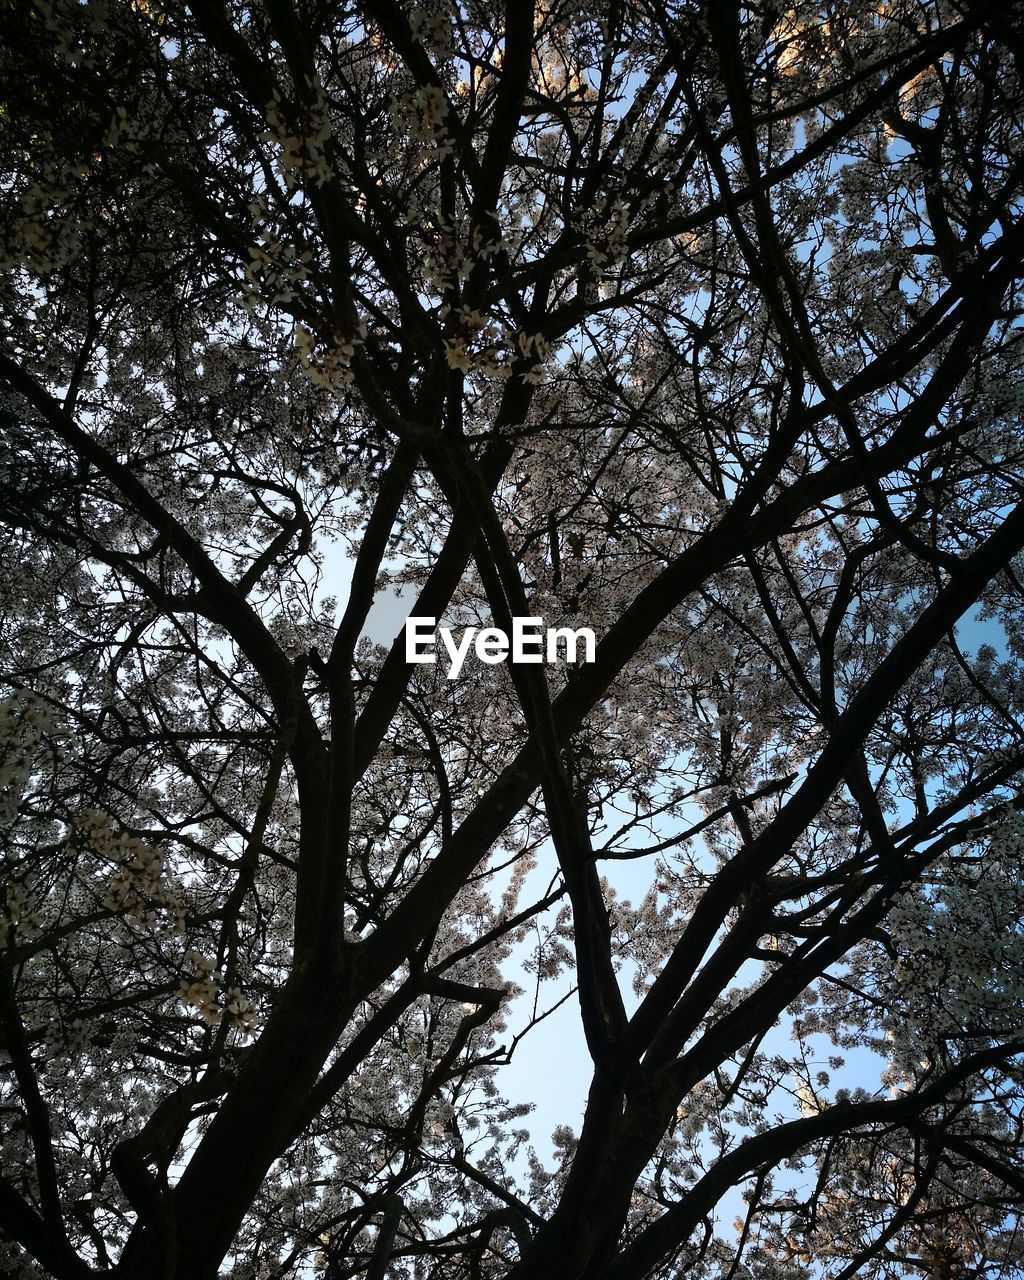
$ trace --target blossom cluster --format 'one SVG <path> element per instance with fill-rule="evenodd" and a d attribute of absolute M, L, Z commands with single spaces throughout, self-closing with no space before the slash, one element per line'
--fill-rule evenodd
<path fill-rule="evenodd" d="M 307 249 L 299 250 L 293 244 L 282 241 L 275 232 L 265 227 L 257 229 L 266 215 L 266 206 L 262 196 L 256 195 L 248 207 L 258 243 L 250 246 L 248 252 L 250 260 L 245 269 L 239 305 L 250 311 L 261 298 L 273 305 L 287 305 L 295 300 L 300 286 L 308 277 L 312 253 Z"/>
<path fill-rule="evenodd" d="M 214 961 L 195 950 L 191 950 L 183 957 L 192 970 L 191 976 L 182 979 L 179 989 L 179 995 L 182 1001 L 197 1008 L 204 1022 L 210 1027 L 223 1022 L 247 1036 L 252 1034 L 257 1024 L 255 1010 L 237 985 L 224 988 Z"/>
<path fill-rule="evenodd" d="M 900 955 L 891 975 L 891 1003 L 901 1013 L 889 1025 L 892 1080 L 900 1080 L 908 1074 L 908 1064 L 920 1059 L 937 1036 L 960 1034 L 964 1026 L 1019 1027 L 1019 1012 L 1024 995 L 1024 935 L 1021 931 L 1024 907 L 1019 888 L 1019 865 L 1024 843 L 1024 821 L 1014 813 L 1003 819 L 989 841 L 985 862 L 942 860 L 936 884 L 907 890 L 897 899 L 887 918 L 887 929 Z"/>
<path fill-rule="evenodd" d="M 93 851 L 117 865 L 107 884 L 102 901 L 105 907 L 120 914 L 126 914 L 150 928 L 160 927 L 178 933 L 183 926 L 183 908 L 166 871 L 164 855 L 160 850 L 140 839 L 117 829 L 109 815 L 102 810 L 95 808 L 85 810 L 76 816 L 73 825 Z"/>
<path fill-rule="evenodd" d="M 90 1025 L 85 1019 L 74 1019 L 66 1022 L 56 1018 L 47 1023 L 43 1041 L 45 1059 L 51 1063 L 60 1058 L 75 1057 L 88 1047 L 90 1036 Z"/>
<path fill-rule="evenodd" d="M 428 13 L 421 9 L 414 9 L 409 18 L 410 27 L 414 40 L 438 54 L 444 55 L 450 50 L 452 42 L 452 14 L 446 10 L 433 13 Z"/>
<path fill-rule="evenodd" d="M 106 146 L 112 148 L 138 150 L 139 146 L 149 135 L 147 123 L 140 117 L 131 115 L 123 105 L 119 105 L 115 110 L 104 140 Z"/>
<path fill-rule="evenodd" d="M 418 141 L 435 144 L 430 158 L 437 159 L 451 154 L 453 147 L 452 139 L 447 127 L 448 106 L 444 91 L 437 85 L 425 85 L 398 95 L 391 100 L 390 113 L 396 128 Z"/>
<path fill-rule="evenodd" d="M 40 919 L 31 895 L 23 884 L 11 881 L 2 890 L 2 902 L 0 920 L 3 924 L 3 933 L 0 937 L 0 946 L 7 945 L 9 941 L 20 943 L 37 935 L 39 929 Z"/>
<path fill-rule="evenodd" d="M 0 821 L 11 822 L 16 815 L 31 773 L 33 757 L 43 735 L 51 726 L 51 717 L 48 707 L 38 698 L 30 694 L 19 693 L 0 701 Z"/>
<path fill-rule="evenodd" d="M 435 230 L 426 241 L 422 253 L 423 269 L 427 283 L 439 292 L 445 292 L 467 277 L 478 262 L 485 262 L 497 253 L 511 251 L 513 244 L 499 231 L 497 214 L 491 214 L 483 224 L 475 224 L 467 233 L 464 220 L 438 221 Z"/>
<path fill-rule="evenodd" d="M 20 262 L 44 276 L 59 270 L 78 258 L 84 233 L 89 229 L 87 221 L 70 203 L 74 176 L 69 170 L 59 175 L 49 166 L 45 166 L 39 179 L 28 186 L 21 197 L 19 214 L 13 229 L 15 233 L 0 252 L 0 267 L 8 267 Z"/>
<path fill-rule="evenodd" d="M 628 252 L 628 236 L 631 218 L 629 206 L 620 198 L 616 197 L 609 207 L 607 197 L 601 196 L 595 202 L 586 244 L 588 259 L 597 266 L 610 266 L 619 264 L 625 260 Z M 596 222 L 604 218 L 607 209 L 607 217 L 602 228 L 598 232 Z"/>
<path fill-rule="evenodd" d="M 465 305 L 454 311 L 446 304 L 439 310 L 439 318 L 446 323 L 447 332 L 444 341 L 444 354 L 449 367 L 468 373 L 475 370 L 492 376 L 507 377 L 510 372 L 510 366 L 502 361 L 500 352 L 503 336 L 501 328 L 478 310 Z"/>
<path fill-rule="evenodd" d="M 327 149 L 331 134 L 327 100 L 319 85 L 310 84 L 307 102 L 299 109 L 285 105 L 277 88 L 265 109 L 268 128 L 261 137 L 279 147 L 278 166 L 287 187 L 293 189 L 302 181 L 321 187 L 334 176 L 327 159 Z"/>
<path fill-rule="evenodd" d="M 294 329 L 294 339 L 301 367 L 305 373 L 316 385 L 335 390 L 341 390 L 352 382 L 351 364 L 356 348 L 365 341 L 367 334 L 365 322 L 359 320 L 354 331 L 346 333 L 336 329 L 327 341 L 320 340 L 304 325 L 298 322 Z"/>
<path fill-rule="evenodd" d="M 423 250 L 423 269 L 427 282 L 440 292 L 468 276 L 473 261 L 458 227 L 450 223 L 440 222 L 435 233 L 426 243 Z"/>
<path fill-rule="evenodd" d="M 501 379 L 509 377 L 513 370 L 513 361 L 518 360 L 522 368 L 521 375 L 526 382 L 537 383 L 543 381 L 545 365 L 552 359 L 553 347 L 541 334 L 517 333 L 513 338 L 502 324 L 477 309 L 464 304 L 456 309 L 445 303 L 437 313 L 444 326 L 443 348 L 446 361 L 449 367 L 465 373 L 477 373 Z"/>
<path fill-rule="evenodd" d="M 530 364 L 522 375 L 525 382 L 532 383 L 542 382 L 544 376 L 543 367 L 550 360 L 552 353 L 552 346 L 541 334 L 518 333 L 515 344 L 521 358 Z"/>

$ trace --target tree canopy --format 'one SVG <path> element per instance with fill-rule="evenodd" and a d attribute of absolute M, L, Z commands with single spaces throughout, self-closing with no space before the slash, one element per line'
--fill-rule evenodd
<path fill-rule="evenodd" d="M 1022 342 L 1024 42 L 1011 7 L 975 0 L 721 0 L 372 0 L 6 0 L 0 6 L 0 928 L 0 1273 L 29 1278 L 365 1277 L 369 1280 L 778 1280 L 1021 1275 L 1024 1184 L 1024 726 Z M 593 663 L 420 665 L 366 633 L 373 601 L 399 588 L 414 616 L 508 630 L 516 617 L 597 633 Z M 506 1084 L 519 1045 L 568 999 L 592 1064 L 582 1121 L 538 1133 Z"/>

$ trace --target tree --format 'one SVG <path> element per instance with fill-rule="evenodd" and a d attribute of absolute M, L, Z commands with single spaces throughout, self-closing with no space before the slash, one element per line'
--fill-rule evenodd
<path fill-rule="evenodd" d="M 1022 566 L 1022 58 L 1014 16 L 982 0 L 710 5 L 684 0 L 471 0 L 413 8 L 391 0 L 8 0 L 3 11 L 2 401 L 2 905 L 0 1230 L 7 1274 L 60 1277 L 348 1276 L 535 1279 L 1020 1275 L 1016 1213 L 1024 1193 Z M 598 633 L 593 663 L 466 663 L 457 680 L 362 636 L 374 598 L 397 583 L 422 617 L 510 630 L 516 616 Z M 581 1128 L 560 1127 L 546 1162 L 503 1093 L 503 1069 L 569 983 L 594 1069 Z M 337 604 L 335 544 L 352 555 L 351 589 Z"/>

